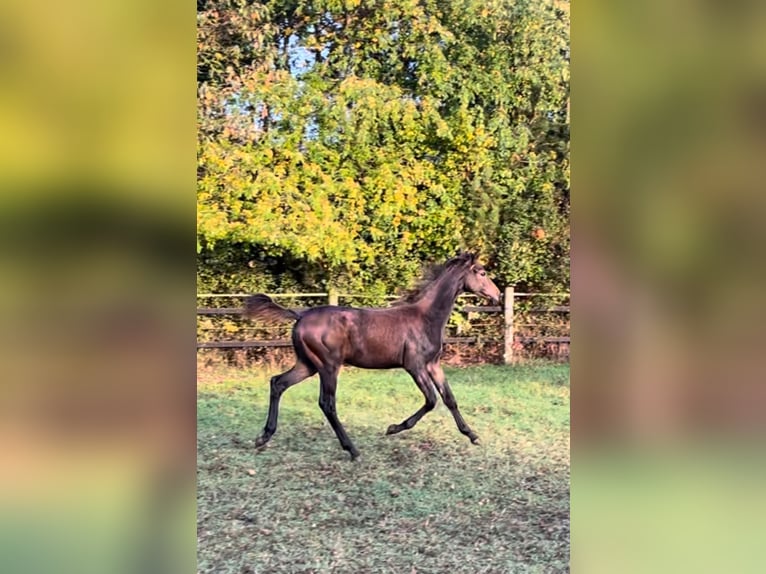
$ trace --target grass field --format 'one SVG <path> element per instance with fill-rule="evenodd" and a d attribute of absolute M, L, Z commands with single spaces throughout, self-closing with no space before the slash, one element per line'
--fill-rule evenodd
<path fill-rule="evenodd" d="M 338 414 L 362 456 L 352 463 L 317 406 L 318 382 L 316 376 L 292 388 L 283 396 L 278 432 L 263 451 L 254 451 L 254 440 L 265 422 L 270 374 L 264 371 L 218 370 L 201 375 L 198 382 L 198 571 L 208 573 L 376 573 L 411 574 L 565 572 L 569 571 L 569 366 L 556 363 L 509 367 L 489 366 L 445 370 L 464 416 L 483 442 L 475 447 L 456 428 L 448 410 L 441 403 L 414 428 L 393 436 L 383 435 L 388 425 L 403 420 L 423 404 L 422 396 L 404 371 L 369 371 L 346 369 L 340 373 L 337 401 Z"/>

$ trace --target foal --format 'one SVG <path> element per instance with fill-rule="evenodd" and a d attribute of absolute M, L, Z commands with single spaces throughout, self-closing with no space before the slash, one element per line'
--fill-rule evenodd
<path fill-rule="evenodd" d="M 259 294 L 247 298 L 245 312 L 248 317 L 267 321 L 296 320 L 292 333 L 292 342 L 297 360 L 292 369 L 271 378 L 268 417 L 262 433 L 256 440 L 256 448 L 265 445 L 276 431 L 280 398 L 285 390 L 318 372 L 320 377 L 319 406 L 327 418 L 342 446 L 355 459 L 359 454 L 337 416 L 335 399 L 338 373 L 343 364 L 370 369 L 405 368 L 425 397 L 425 404 L 401 423 L 389 425 L 386 434 L 394 434 L 413 427 L 424 415 L 436 406 L 436 390 L 453 416 L 459 430 L 476 445 L 478 437 L 465 422 L 439 362 L 442 346 L 443 331 L 458 295 L 469 291 L 499 303 L 500 292 L 474 254 L 464 253 L 446 262 L 441 271 L 434 279 L 398 305 L 387 308 L 363 308 L 324 306 L 296 312 L 276 304 L 267 295 Z"/>

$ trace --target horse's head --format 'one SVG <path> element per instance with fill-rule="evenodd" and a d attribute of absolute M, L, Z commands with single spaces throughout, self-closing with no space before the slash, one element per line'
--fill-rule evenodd
<path fill-rule="evenodd" d="M 470 254 L 467 269 L 464 275 L 464 290 L 489 299 L 495 304 L 499 304 L 500 300 L 500 290 L 488 276 L 484 267 L 477 260 L 476 255 Z"/>

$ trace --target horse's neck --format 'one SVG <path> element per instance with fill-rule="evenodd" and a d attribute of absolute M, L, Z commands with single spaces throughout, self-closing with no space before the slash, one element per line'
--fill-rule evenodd
<path fill-rule="evenodd" d="M 460 291 L 460 283 L 453 278 L 446 277 L 439 280 L 418 303 L 424 315 L 431 324 L 438 325 L 441 333 L 447 322 L 454 306 L 455 301 Z"/>

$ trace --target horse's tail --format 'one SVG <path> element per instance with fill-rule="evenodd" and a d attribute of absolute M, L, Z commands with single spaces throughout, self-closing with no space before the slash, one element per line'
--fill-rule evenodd
<path fill-rule="evenodd" d="M 299 319 L 301 314 L 277 304 L 269 296 L 262 294 L 249 296 L 245 302 L 245 316 L 251 319 L 259 319 L 267 323 L 271 323 L 290 320 L 295 321 Z"/>

